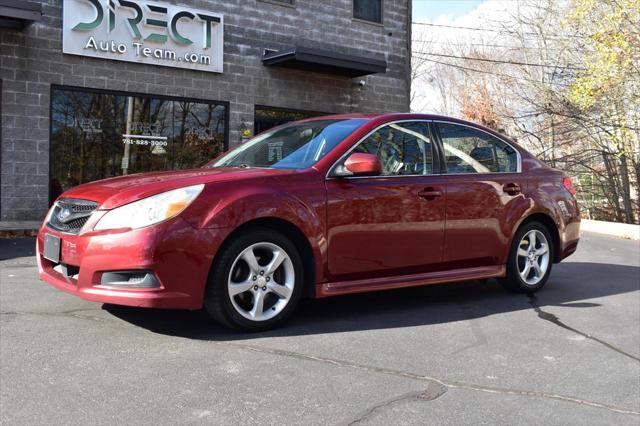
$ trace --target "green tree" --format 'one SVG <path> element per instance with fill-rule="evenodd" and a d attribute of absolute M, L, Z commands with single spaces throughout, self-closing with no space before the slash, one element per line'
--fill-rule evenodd
<path fill-rule="evenodd" d="M 636 192 L 640 192 L 638 185 L 640 166 L 638 159 L 640 100 L 640 0 L 573 0 L 571 12 L 564 24 L 574 29 L 584 42 L 585 53 L 583 60 L 584 69 L 578 73 L 568 90 L 568 100 L 583 113 L 596 116 L 607 134 L 608 151 L 617 157 L 619 172 L 620 187 L 626 222 L 633 222 L 640 208 L 638 201 L 634 207 L 631 196 L 631 173 L 635 174 Z"/>

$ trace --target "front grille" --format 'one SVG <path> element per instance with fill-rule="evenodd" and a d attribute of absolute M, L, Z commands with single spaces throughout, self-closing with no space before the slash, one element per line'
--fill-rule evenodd
<path fill-rule="evenodd" d="M 48 223 L 50 227 L 56 230 L 68 233 L 77 234 L 88 220 L 92 212 L 97 208 L 98 204 L 95 202 L 87 200 L 66 198 L 57 201 Z"/>

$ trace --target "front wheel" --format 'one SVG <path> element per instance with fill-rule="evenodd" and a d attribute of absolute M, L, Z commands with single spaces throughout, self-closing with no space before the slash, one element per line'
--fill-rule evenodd
<path fill-rule="evenodd" d="M 259 228 L 250 230 L 241 234 L 225 247 L 215 261 L 205 297 L 205 308 L 214 319 L 232 328 L 250 331 L 260 331 L 273 328 L 288 318 L 295 308 L 300 298 L 304 281 L 304 274 L 301 258 L 295 245 L 283 235 L 272 230 Z"/>
<path fill-rule="evenodd" d="M 514 237 L 507 265 L 507 277 L 500 280 L 504 287 L 511 291 L 522 293 L 532 293 L 542 288 L 547 281 L 552 268 L 553 258 L 553 241 L 546 227 L 538 222 L 530 222 L 521 227 Z"/>

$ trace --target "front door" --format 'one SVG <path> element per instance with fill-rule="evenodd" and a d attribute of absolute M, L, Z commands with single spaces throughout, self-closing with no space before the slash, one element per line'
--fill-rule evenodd
<path fill-rule="evenodd" d="M 383 165 L 383 172 L 380 176 L 331 178 L 326 181 L 327 192 L 328 262 L 330 281 L 340 281 L 426 272 L 435 269 L 442 262 L 446 195 L 445 190 L 445 177 L 434 174 L 434 149 L 427 122 L 399 122 L 383 126 L 359 143 L 353 151 L 378 155 Z"/>

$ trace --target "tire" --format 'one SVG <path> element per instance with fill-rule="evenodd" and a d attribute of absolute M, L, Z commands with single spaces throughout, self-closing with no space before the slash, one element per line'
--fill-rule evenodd
<path fill-rule="evenodd" d="M 278 326 L 289 318 L 301 298 L 305 279 L 302 259 L 294 243 L 278 232 L 267 228 L 254 228 L 244 231 L 223 247 L 214 262 L 207 286 L 204 303 L 206 311 L 215 320 L 233 329 L 253 332 L 269 330 Z"/>
<path fill-rule="evenodd" d="M 546 284 L 552 269 L 554 254 L 554 247 L 553 240 L 547 227 L 539 222 L 532 221 L 520 227 L 513 238 L 506 267 L 507 271 L 506 277 L 499 280 L 502 285 L 511 292 L 531 294 L 539 290 Z M 531 247 L 532 237 L 535 247 Z"/>

